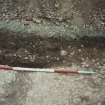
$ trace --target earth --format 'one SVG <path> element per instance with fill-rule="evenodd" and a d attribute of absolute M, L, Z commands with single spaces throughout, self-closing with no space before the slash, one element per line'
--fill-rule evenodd
<path fill-rule="evenodd" d="M 14 66 L 28 67 L 43 68 L 66 67 L 72 67 L 85 70 L 85 69 L 89 70 L 91 69 L 96 72 L 96 74 L 90 75 L 77 75 L 71 74 L 67 75 L 59 74 L 33 73 L 29 72 L 25 73 L 26 72 L 7 72 L 1 71 L 0 73 L 1 77 L 0 83 L 1 85 L 0 90 L 1 88 L 0 95 L 0 104 L 3 105 L 35 105 L 33 104 L 42 105 L 54 105 L 52 104 L 59 105 L 105 105 L 105 63 L 104 65 L 105 59 L 105 48 L 104 50 L 105 44 L 105 38 L 101 37 L 89 37 L 91 38 L 86 37 L 76 40 L 65 39 L 61 37 L 57 38 L 50 38 L 38 36 L 34 34 L 24 36 L 24 34 L 28 34 L 26 33 L 20 33 L 18 36 L 18 33 L 11 32 L 7 31 L 0 31 L 0 64 L 4 64 Z"/>
<path fill-rule="evenodd" d="M 56 24 L 60 22 L 61 24 L 62 22 L 64 23 L 76 25 L 82 25 L 87 24 L 99 27 L 102 26 L 104 26 L 105 18 L 104 13 L 105 15 L 105 4 L 104 0 L 87 0 L 89 1 L 83 0 L 66 0 L 66 3 L 65 0 L 29 0 L 31 1 L 27 0 L 0 0 L 0 20 L 5 20 L 7 21 L 19 19 L 19 20 L 23 20 L 36 22 L 40 22 L 41 20 L 54 22 Z"/>
<path fill-rule="evenodd" d="M 96 72 L 96 74 L 90 75 L 80 75 L 70 74 L 68 75 L 64 74 L 50 73 L 27 72 L 5 71 L 0 70 L 0 105 L 60 105 L 105 105 L 105 37 L 100 36 L 92 37 L 94 36 L 89 37 L 85 36 L 77 39 L 73 39 L 61 37 L 48 37 L 46 36 L 42 37 L 42 32 L 40 36 L 35 33 L 16 32 L 8 29 L 0 29 L 0 64 L 8 65 L 13 66 L 27 67 L 42 68 L 69 67 L 85 70 L 92 70 Z M 68 25 L 86 26 L 87 25 L 94 27 L 104 27 L 105 18 L 104 13 L 105 15 L 105 0 L 65 0 L 48 0 L 0 0 L 0 21 L 6 21 L 7 23 L 11 21 L 18 20 L 22 22 L 23 20 L 30 23 L 35 23 L 39 24 L 46 23 L 52 23 L 59 27 L 59 24 Z"/>

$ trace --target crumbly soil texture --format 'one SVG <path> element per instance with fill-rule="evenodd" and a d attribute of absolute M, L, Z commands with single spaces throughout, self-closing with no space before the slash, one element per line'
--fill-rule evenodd
<path fill-rule="evenodd" d="M 12 32 L 6 29 L 0 29 L 0 64 L 8 65 L 12 66 L 31 67 L 39 68 L 68 67 L 79 68 L 90 70 L 90 69 L 96 72 L 96 74 L 90 75 L 75 75 L 73 74 L 65 75 L 53 73 L 34 73 L 28 72 L 0 71 L 0 105 L 105 105 L 105 37 L 100 37 L 100 34 L 96 37 L 84 37 L 80 39 L 76 40 L 69 39 L 60 37 L 54 38 L 56 37 L 48 37 L 44 36 L 44 37 L 37 35 L 34 33 L 24 33 L 16 32 Z M 58 26 L 62 25 L 65 26 L 71 25 L 84 26 L 92 26 L 104 29 L 105 25 L 105 0 L 0 0 L 0 20 L 7 22 L 15 20 L 22 21 L 26 21 L 26 25 L 27 27 L 27 22 L 40 24 L 45 23 L 52 23 Z M 19 30 L 14 24 L 13 28 Z"/>
<path fill-rule="evenodd" d="M 6 64 L 14 66 L 19 66 L 36 67 L 40 68 L 47 67 L 51 67 L 59 65 L 63 66 L 72 66 L 72 63 L 75 63 L 81 66 L 82 66 L 82 64 L 85 60 L 90 61 L 85 65 L 84 66 L 94 67 L 96 65 L 93 65 L 95 61 L 95 64 L 100 63 L 103 65 L 105 42 L 104 44 L 105 38 L 103 37 L 84 37 L 76 40 L 70 39 L 65 39 L 61 37 L 56 38 L 50 37 L 51 38 L 46 37 L 42 37 L 34 34 L 20 33 L 19 34 L 17 33 L 6 31 L 1 31 L 0 34 L 0 63 L 2 64 Z"/>
<path fill-rule="evenodd" d="M 41 37 L 34 34 L 21 33 L 17 33 L 1 30 L 0 33 L 0 64 L 10 65 L 12 66 L 33 67 L 37 68 L 58 67 L 72 67 L 70 66 L 85 68 L 91 68 L 92 70 L 97 72 L 96 74 L 91 76 L 73 75 L 63 75 L 51 74 L 23 73 L 16 73 L 15 76 L 16 76 L 14 81 L 13 79 L 10 83 L 5 84 L 3 89 L 4 93 L 0 94 L 1 99 L 0 100 L 1 105 L 30 105 L 28 104 L 34 105 L 35 103 L 38 105 L 62 105 L 62 103 L 65 105 L 105 105 L 105 50 L 105 38 L 99 37 L 86 37 L 76 40 L 68 40 L 61 37 L 57 38 L 55 38 Z"/>

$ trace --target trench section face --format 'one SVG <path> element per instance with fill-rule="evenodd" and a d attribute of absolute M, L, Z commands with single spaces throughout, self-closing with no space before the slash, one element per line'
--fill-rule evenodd
<path fill-rule="evenodd" d="M 82 61 L 82 56 L 85 60 L 87 56 L 90 60 L 92 56 L 94 58 L 101 58 L 103 57 L 101 53 L 99 54 L 97 53 L 101 51 L 103 52 L 105 45 L 104 43 L 105 39 L 104 37 L 84 37 L 77 40 L 67 39 L 65 39 L 61 37 L 56 38 L 50 37 L 51 38 L 46 37 L 44 38 L 40 36 L 33 34 L 21 33 L 17 33 L 6 31 L 1 31 L 0 34 L 0 63 L 2 64 L 6 64 L 16 66 L 20 66 L 37 67 L 41 68 L 44 67 L 48 67 L 60 65 L 65 64 L 63 65 L 67 64 L 62 62 L 66 61 L 64 62 L 69 62 L 68 67 L 70 64 L 71 63 L 76 63 L 76 62 L 80 64 Z M 98 51 L 93 51 L 95 49 Z M 64 53 L 66 54 L 61 54 Z M 79 53 L 79 57 L 78 55 Z M 78 51 L 79 50 L 81 51 Z"/>
<path fill-rule="evenodd" d="M 77 105 L 77 103 L 82 104 L 86 103 L 95 105 L 98 103 L 104 103 L 104 101 L 105 95 L 103 94 L 105 91 L 104 87 L 105 87 L 104 81 L 105 83 L 104 65 L 105 51 L 104 46 L 105 48 L 105 42 L 104 44 L 105 39 L 100 37 L 96 38 L 92 38 L 85 37 L 79 40 L 68 40 L 60 37 L 58 38 L 43 38 L 34 34 L 21 33 L 17 33 L 5 31 L 1 31 L 0 34 L 0 64 L 6 64 L 14 66 L 34 67 L 43 68 L 52 67 L 71 66 L 90 67 L 96 70 L 99 74 L 90 77 L 86 76 L 70 76 L 68 77 L 60 75 L 54 74 L 50 75 L 46 74 L 42 74 L 24 73 L 14 72 L 9 80 L 9 82 L 4 82 L 7 80 L 6 78 L 2 85 L 1 83 L 1 87 L 0 89 L 5 92 L 0 93 L 0 103 L 3 105 L 12 105 L 10 104 L 17 105 L 29 105 L 30 103 L 33 105 L 36 103 L 42 104 L 42 100 L 45 104 L 49 104 L 51 105 L 55 104 L 54 101 L 57 104 L 65 103 L 63 104 L 67 105 L 71 105 L 69 104 Z M 10 73 L 12 72 L 5 72 L 5 75 L 2 71 L 3 75 L 8 76 L 8 73 L 12 74 Z M 58 97 L 56 100 L 55 96 Z M 75 101 L 75 100 L 79 100 L 80 101 Z M 49 94 L 51 94 L 50 98 Z M 63 97 L 64 95 L 66 98 Z M 46 100 L 45 98 L 46 95 Z M 62 101 L 61 100 L 62 97 Z"/>

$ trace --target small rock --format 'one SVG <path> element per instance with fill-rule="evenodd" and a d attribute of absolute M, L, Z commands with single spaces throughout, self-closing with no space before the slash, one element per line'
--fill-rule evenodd
<path fill-rule="evenodd" d="M 2 14 L 5 18 L 6 14 L 5 13 Z"/>
<path fill-rule="evenodd" d="M 95 63 L 95 59 L 92 59 L 92 62 Z"/>
<path fill-rule="evenodd" d="M 14 57 L 18 56 L 16 55 L 18 54 L 13 54 Z"/>
<path fill-rule="evenodd" d="M 50 56 L 48 55 L 46 56 L 47 60 Z"/>
<path fill-rule="evenodd" d="M 67 55 L 67 51 L 63 50 L 61 50 L 60 55 L 62 56 L 66 56 Z"/>
<path fill-rule="evenodd" d="M 79 49 L 77 50 L 80 52 L 83 50 Z"/>
<path fill-rule="evenodd" d="M 71 47 L 72 46 L 68 46 L 69 50 Z"/>
<path fill-rule="evenodd" d="M 57 57 L 56 60 L 59 61 L 60 59 L 61 58 Z"/>
<path fill-rule="evenodd" d="M 28 57 L 24 57 L 25 60 L 28 60 Z"/>
<path fill-rule="evenodd" d="M 81 58 L 82 61 L 85 61 L 85 58 Z"/>
<path fill-rule="evenodd" d="M 73 52 L 71 52 L 72 57 L 75 53 L 74 50 Z"/>
<path fill-rule="evenodd" d="M 2 53 L 1 49 L 0 51 L 0 55 Z"/>
<path fill-rule="evenodd" d="M 59 21 L 62 21 L 64 19 L 61 17 L 59 17 Z"/>
<path fill-rule="evenodd" d="M 29 58 L 31 62 L 34 62 L 36 58 L 36 56 L 34 55 L 29 55 Z"/>
<path fill-rule="evenodd" d="M 82 49 L 84 46 L 85 45 L 81 45 Z"/>
<path fill-rule="evenodd" d="M 33 8 L 31 11 L 34 12 Z"/>
<path fill-rule="evenodd" d="M 82 62 L 81 65 L 82 63 L 82 67 L 89 67 L 89 64 L 86 62 Z"/>
<path fill-rule="evenodd" d="M 98 62 L 95 64 L 98 66 L 100 66 L 100 63 Z"/>
<path fill-rule="evenodd" d="M 33 21 L 36 23 L 40 24 L 41 22 L 41 20 L 34 18 L 33 17 Z"/>
<path fill-rule="evenodd" d="M 56 3 L 55 6 L 55 8 L 59 8 L 60 4 L 59 6 L 59 3 Z"/>

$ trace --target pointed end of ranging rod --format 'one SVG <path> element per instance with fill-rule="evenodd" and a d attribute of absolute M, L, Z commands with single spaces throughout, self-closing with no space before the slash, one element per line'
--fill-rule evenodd
<path fill-rule="evenodd" d="M 88 75 L 95 74 L 97 72 L 91 71 L 78 71 L 79 74 L 87 74 Z"/>

